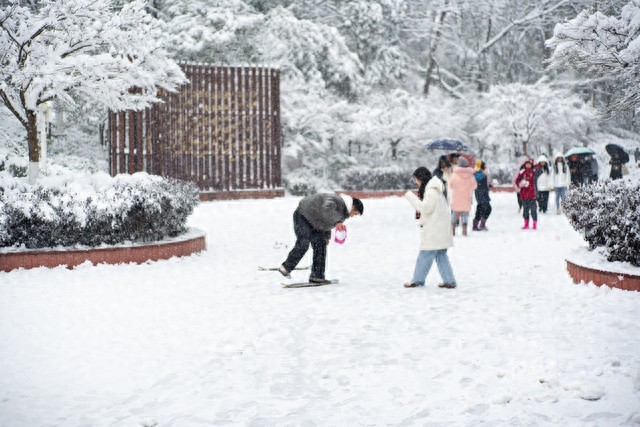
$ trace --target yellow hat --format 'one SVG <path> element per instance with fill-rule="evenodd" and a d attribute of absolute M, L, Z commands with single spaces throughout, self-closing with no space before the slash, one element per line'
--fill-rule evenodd
<path fill-rule="evenodd" d="M 476 170 L 480 170 L 481 169 L 482 161 L 483 160 L 477 159 L 475 163 L 475 168 Z"/>

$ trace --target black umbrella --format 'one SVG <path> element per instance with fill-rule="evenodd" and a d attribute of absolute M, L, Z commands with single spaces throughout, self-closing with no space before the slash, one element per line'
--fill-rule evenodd
<path fill-rule="evenodd" d="M 444 138 L 442 139 L 436 139 L 431 141 L 424 145 L 424 149 L 435 150 L 460 151 L 470 151 L 469 147 L 459 140 L 453 139 Z"/>
<path fill-rule="evenodd" d="M 618 157 L 618 158 L 621 163 L 625 163 L 629 162 L 630 159 L 628 153 L 620 146 L 616 144 L 606 144 L 605 148 L 608 154 L 612 157 Z"/>

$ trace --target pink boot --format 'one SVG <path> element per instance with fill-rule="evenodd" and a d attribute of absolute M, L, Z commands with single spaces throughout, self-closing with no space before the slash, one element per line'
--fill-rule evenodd
<path fill-rule="evenodd" d="M 529 229 L 529 220 L 524 220 L 524 226 L 520 229 Z"/>
<path fill-rule="evenodd" d="M 533 221 L 533 230 L 536 230 L 537 228 L 537 221 Z"/>

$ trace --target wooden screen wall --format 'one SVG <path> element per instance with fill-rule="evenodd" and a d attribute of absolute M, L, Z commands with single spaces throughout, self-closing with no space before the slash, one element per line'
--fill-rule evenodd
<path fill-rule="evenodd" d="M 281 140 L 279 90 L 280 72 L 276 69 L 257 67 L 238 67 L 184 64 L 182 68 L 190 82 L 175 92 L 160 91 L 160 97 L 164 102 L 155 104 L 146 110 L 113 112 L 109 113 L 110 147 L 110 174 L 142 172 L 196 182 L 201 192 L 281 188 Z"/>

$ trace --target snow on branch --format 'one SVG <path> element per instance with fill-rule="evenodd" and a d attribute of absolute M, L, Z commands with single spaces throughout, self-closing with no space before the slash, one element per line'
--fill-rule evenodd
<path fill-rule="evenodd" d="M 556 25 L 553 37 L 545 43 L 554 50 L 549 62 L 550 68 L 573 68 L 593 78 L 607 78 L 621 89 L 623 96 L 615 102 L 613 109 L 625 110 L 629 108 L 640 109 L 640 88 L 637 77 L 640 72 L 640 31 L 638 23 L 640 19 L 640 0 L 632 0 L 622 9 L 619 17 L 607 16 L 600 12 L 591 13 L 584 11 L 568 22 Z"/>
<path fill-rule="evenodd" d="M 10 5 L 0 12 L 0 47 L 2 66 L 0 70 L 0 95 L 7 107 L 25 124 L 27 110 L 33 111 L 46 100 L 57 99 L 72 104 L 77 97 L 91 98 L 112 109 L 142 108 L 157 100 L 157 87 L 173 90 L 186 81 L 178 65 L 169 58 L 164 47 L 166 39 L 163 23 L 150 16 L 145 10 L 145 2 L 138 0 L 124 5 L 121 10 L 115 11 L 110 0 L 44 0 L 36 6 L 26 6 L 17 0 L 11 0 Z"/>

